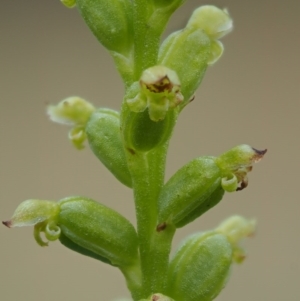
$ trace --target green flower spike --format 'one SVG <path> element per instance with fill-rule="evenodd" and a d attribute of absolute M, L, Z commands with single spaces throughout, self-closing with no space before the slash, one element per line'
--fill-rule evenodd
<path fill-rule="evenodd" d="M 142 112 L 148 107 L 150 119 L 157 122 L 164 119 L 168 110 L 174 108 L 180 104 L 183 100 L 183 96 L 180 91 L 180 81 L 178 77 L 176 72 L 164 66 L 155 66 L 145 70 L 142 75 L 140 79 L 140 91 L 137 96 L 132 99 L 128 99 L 127 103 L 130 109 L 134 112 Z"/>
<path fill-rule="evenodd" d="M 90 103 L 81 98 L 77 97 L 70 97 L 63 100 L 56 105 L 51 105 L 47 107 L 47 112 L 51 120 L 58 123 L 73 126 L 69 133 L 69 138 L 77 149 L 82 149 L 84 146 L 84 141 L 86 140 L 85 127 L 91 115 L 95 110 L 94 106 Z"/>
<path fill-rule="evenodd" d="M 125 90 L 120 112 L 105 108 L 95 108 L 92 104 L 77 96 L 67 98 L 55 105 L 48 106 L 47 113 L 52 121 L 70 126 L 69 138 L 77 149 L 82 149 L 86 139 L 92 152 L 111 173 L 122 183 L 132 189 L 136 214 L 136 228 L 120 213 L 91 199 L 79 196 L 68 197 L 57 202 L 42 200 L 27 200 L 19 205 L 10 220 L 2 223 L 8 227 L 34 226 L 34 239 L 41 246 L 47 246 L 49 241 L 58 240 L 67 249 L 117 268 L 123 273 L 132 299 L 123 298 L 118 301 L 211 301 L 217 297 L 227 282 L 233 262 L 240 263 L 245 259 L 245 251 L 240 245 L 240 241 L 254 233 L 256 222 L 236 215 L 222 222 L 216 229 L 195 234 L 187 238 L 170 261 L 173 237 L 177 229 L 185 226 L 201 216 L 220 202 L 226 192 L 232 192 L 244 189 L 248 183 L 247 175 L 252 169 L 253 164 L 262 158 L 267 150 L 257 150 L 248 145 L 239 145 L 217 157 L 204 156 L 193 159 L 178 170 L 165 182 L 165 171 L 169 142 L 181 110 L 192 101 L 209 65 L 215 63 L 222 55 L 224 48 L 219 40 L 233 29 L 233 22 L 227 11 L 208 5 L 197 8 L 191 16 L 184 28 L 172 33 L 160 44 L 161 36 L 172 13 L 187 0 L 59 0 L 68 8 L 76 7 L 91 31 L 112 57 L 122 78 Z"/>
<path fill-rule="evenodd" d="M 60 235 L 61 231 L 57 224 L 57 219 L 59 212 L 59 205 L 54 202 L 42 200 L 26 200 L 19 205 L 12 216 L 11 220 L 2 222 L 5 225 L 10 228 L 15 227 L 34 226 L 34 237 L 37 243 L 41 246 L 46 246 L 49 244 L 41 239 L 41 232 L 44 232 L 47 239 L 51 241 L 58 239 Z"/>

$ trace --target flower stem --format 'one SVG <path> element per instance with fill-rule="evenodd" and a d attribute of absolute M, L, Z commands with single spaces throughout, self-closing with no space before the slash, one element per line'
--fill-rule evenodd
<path fill-rule="evenodd" d="M 152 6 L 151 1 L 145 0 L 141 0 L 137 1 L 134 1 L 133 12 L 134 10 L 134 60 L 135 64 L 134 69 L 134 76 L 137 81 L 140 77 L 142 72 L 146 69 L 157 64 L 158 54 L 160 43 L 160 39 L 161 35 L 164 30 L 167 23 L 170 15 L 163 13 L 163 11 L 156 9 Z"/>
<path fill-rule="evenodd" d="M 165 163 L 166 157 L 167 146 L 165 145 L 146 154 L 138 153 L 132 154 L 128 153 L 128 161 L 133 180 L 133 186 L 136 210 L 137 222 L 137 228 L 139 240 L 142 275 L 142 291 L 145 299 L 152 293 L 159 292 L 163 292 L 165 287 L 167 267 L 172 239 L 175 229 L 170 228 L 160 232 L 156 230 L 157 222 L 157 199 L 161 188 L 164 182 Z"/>

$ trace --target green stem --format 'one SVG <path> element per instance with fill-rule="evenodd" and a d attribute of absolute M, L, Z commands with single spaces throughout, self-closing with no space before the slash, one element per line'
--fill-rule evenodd
<path fill-rule="evenodd" d="M 149 19 L 152 13 L 152 8 L 146 0 L 142 0 L 138 1 L 134 1 L 134 20 L 134 59 L 135 63 L 134 70 L 135 80 L 139 79 L 143 70 L 150 66 L 155 65 L 157 59 L 158 49 L 158 44 L 157 37 L 150 36 L 151 30 L 147 25 Z"/>
<path fill-rule="evenodd" d="M 146 69 L 157 64 L 158 53 L 160 44 L 160 39 L 161 35 L 164 30 L 170 15 L 166 14 L 161 10 L 154 8 L 148 0 L 139 0 L 134 2 L 134 48 L 134 63 L 135 61 L 134 72 L 135 80 L 138 80 L 140 77 L 142 72 Z"/>
<path fill-rule="evenodd" d="M 143 298 L 142 283 L 141 284 L 142 278 L 141 270 L 140 263 L 141 262 L 137 262 L 135 265 L 128 267 L 120 267 L 121 272 L 122 272 L 126 280 L 127 286 L 131 293 L 134 300 L 139 300 Z"/>
<path fill-rule="evenodd" d="M 159 232 L 156 230 L 157 222 L 157 200 L 160 190 L 163 185 L 164 181 L 165 164 L 167 147 L 163 146 L 147 154 L 137 153 L 132 154 L 128 152 L 128 162 L 133 180 L 133 186 L 136 209 L 137 223 L 137 228 L 140 246 L 140 256 L 143 281 L 142 282 L 144 298 L 147 298 L 151 293 L 164 292 L 166 280 L 166 276 L 168 265 L 168 261 L 172 239 L 175 229 L 169 229 Z"/>

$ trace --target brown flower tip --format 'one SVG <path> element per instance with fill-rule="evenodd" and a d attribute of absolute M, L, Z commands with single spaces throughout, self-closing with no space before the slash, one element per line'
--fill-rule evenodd
<path fill-rule="evenodd" d="M 2 224 L 9 228 L 10 228 L 12 223 L 10 222 L 12 221 L 2 221 Z"/>
<path fill-rule="evenodd" d="M 255 153 L 254 157 L 253 158 L 253 162 L 255 162 L 255 163 L 260 161 L 266 153 L 267 151 L 267 149 L 263 150 L 258 150 L 252 147 L 252 148 Z"/>

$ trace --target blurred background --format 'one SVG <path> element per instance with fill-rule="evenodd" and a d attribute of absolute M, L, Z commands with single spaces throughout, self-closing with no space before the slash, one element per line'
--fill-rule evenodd
<path fill-rule="evenodd" d="M 222 202 L 204 216 L 178 232 L 174 241 L 174 247 L 189 233 L 213 228 L 230 215 L 237 213 L 258 219 L 258 229 L 254 238 L 246 241 L 248 257 L 242 266 L 234 266 L 229 283 L 216 300 L 221 301 L 285 300 L 292 301 L 300 300 L 299 280 L 300 266 L 299 218 L 300 210 L 297 188 L 299 176 L 300 82 L 299 0 L 205 1 L 189 0 L 172 18 L 166 34 L 183 27 L 194 8 L 204 4 L 213 4 L 228 9 L 234 21 L 234 31 L 223 40 L 225 51 L 221 60 L 208 70 L 195 99 L 181 114 L 170 147 L 167 165 L 167 178 L 189 160 L 202 155 L 218 155 L 238 144 L 247 143 L 258 149 L 268 148 L 268 153 L 249 175 L 249 187 L 239 193 L 227 194 Z M 122 83 L 110 57 L 89 31 L 76 9 L 67 9 L 58 1 L 22 0 L 2 1 L 0 8 L 0 69 L 0 139 L 1 143 L 0 170 L 0 220 L 7 220 L 21 201 L 31 198 L 58 200 L 69 195 L 84 195 L 99 201 L 119 211 L 134 223 L 135 219 L 131 191 L 117 182 L 88 149 L 76 151 L 67 139 L 68 128 L 50 122 L 45 113 L 46 105 L 73 95 L 81 96 L 98 106 L 119 109 L 123 94 Z M 32 228 L 10 229 L 0 226 L 0 299 L 8 301 L 67 300 L 77 301 L 112 300 L 118 297 L 129 296 L 124 282 L 118 270 L 72 252 L 56 242 L 45 248 L 37 247 L 32 235 Z"/>

